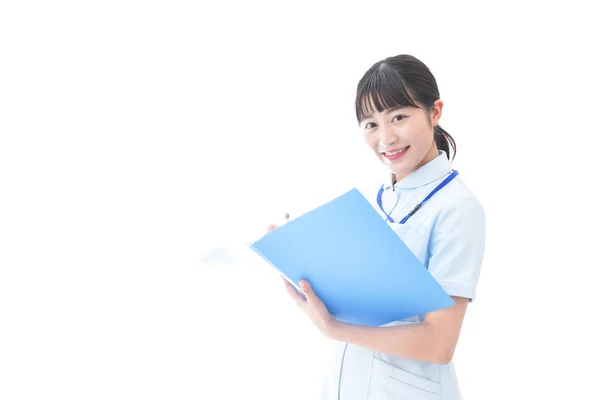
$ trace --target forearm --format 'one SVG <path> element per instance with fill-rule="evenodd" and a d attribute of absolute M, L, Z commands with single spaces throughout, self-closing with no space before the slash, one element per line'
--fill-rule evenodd
<path fill-rule="evenodd" d="M 447 342 L 440 337 L 440 333 L 436 332 L 435 328 L 426 322 L 404 325 L 384 327 L 372 327 L 336 322 L 331 326 L 330 338 L 339 341 L 350 343 L 379 352 L 406 358 L 441 364 L 447 364 L 451 360 L 454 349 L 449 347 Z"/>
<path fill-rule="evenodd" d="M 415 324 L 381 327 L 373 327 L 349 324 L 338 321 L 331 315 L 324 304 L 315 294 L 307 281 L 299 281 L 305 295 L 300 294 L 293 285 L 284 279 L 289 294 L 322 333 L 334 340 L 353 344 L 379 352 L 398 356 L 404 358 L 412 359 L 441 364 L 448 364 L 452 358 L 459 335 L 466 308 L 469 302 L 469 298 L 452 297 L 456 305 L 427 313 L 423 322 Z"/>

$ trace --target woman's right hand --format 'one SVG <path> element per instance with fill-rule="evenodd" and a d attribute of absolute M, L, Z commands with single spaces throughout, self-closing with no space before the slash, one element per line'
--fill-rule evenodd
<path fill-rule="evenodd" d="M 268 225 L 267 229 L 267 233 L 269 233 L 276 229 L 277 227 L 278 229 L 278 225 L 274 224 L 269 224 L 271 225 Z"/>

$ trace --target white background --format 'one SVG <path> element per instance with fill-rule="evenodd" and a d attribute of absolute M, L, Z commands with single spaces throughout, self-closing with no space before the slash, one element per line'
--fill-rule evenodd
<path fill-rule="evenodd" d="M 488 245 L 476 302 L 470 305 L 455 358 L 464 399 L 598 398 L 597 292 L 598 200 L 592 192 L 597 184 L 598 100 L 597 20 L 589 2 L 476 2 L 365 2 L 353 6 L 344 2 L 197 2 L 163 1 L 45 2 L 5 1 L 0 8 L 0 399 L 227 399 L 250 396 L 293 399 L 314 398 L 323 366 L 325 342 L 289 302 L 276 275 L 264 265 L 222 269 L 198 263 L 203 254 L 224 242 L 253 239 L 288 210 L 294 216 L 350 188 L 376 179 L 382 171 L 366 148 L 354 118 L 353 102 L 357 81 L 374 62 L 391 55 L 410 53 L 422 59 L 436 76 L 445 105 L 441 124 L 457 139 L 458 151 L 455 166 L 483 203 L 488 217 Z"/>

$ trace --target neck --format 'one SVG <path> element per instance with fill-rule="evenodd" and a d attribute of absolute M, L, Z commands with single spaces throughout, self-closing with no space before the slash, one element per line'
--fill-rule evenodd
<path fill-rule="evenodd" d="M 396 174 L 392 173 L 392 188 L 394 188 L 394 185 L 401 180 L 428 163 L 434 160 L 439 154 L 438 149 L 434 141 L 432 146 L 428 152 L 418 165 L 412 170 L 408 172 L 400 174 Z"/>

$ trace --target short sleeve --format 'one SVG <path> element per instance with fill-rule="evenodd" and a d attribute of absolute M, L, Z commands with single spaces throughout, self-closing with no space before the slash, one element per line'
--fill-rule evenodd
<path fill-rule="evenodd" d="M 450 296 L 455 296 L 469 298 L 472 302 L 475 298 L 475 293 L 481 270 L 485 247 L 486 222 L 484 209 L 475 197 L 467 197 L 457 201 L 440 212 L 432 226 L 429 254 L 428 270 Z"/>

